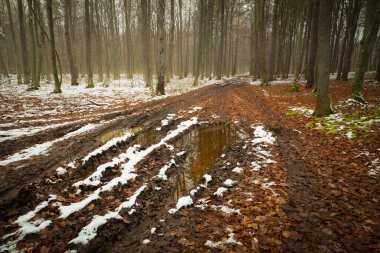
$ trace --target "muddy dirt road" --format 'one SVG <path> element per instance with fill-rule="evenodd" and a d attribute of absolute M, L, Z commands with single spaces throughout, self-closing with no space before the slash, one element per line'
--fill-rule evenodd
<path fill-rule="evenodd" d="M 235 252 L 284 251 L 380 251 L 379 202 L 379 186 L 365 184 L 365 161 L 356 155 L 365 139 L 368 152 L 378 150 L 379 132 L 352 142 L 304 129 L 305 119 L 290 119 L 284 115 L 284 103 L 313 103 L 313 97 L 306 91 L 281 100 L 286 86 L 270 87 L 256 87 L 248 84 L 245 78 L 241 77 L 205 87 L 184 94 L 131 107 L 127 105 L 116 112 L 108 112 L 98 116 L 1 143 L 0 187 L 1 205 L 0 251 L 62 252 L 184 252 L 231 251 Z M 25 149 L 48 143 L 52 146 L 45 155 L 27 156 Z M 14 162 L 8 157 L 17 152 L 25 156 L 24 160 Z M 328 150 L 318 149 L 321 145 L 332 146 Z M 370 94 L 374 90 L 364 90 Z"/>

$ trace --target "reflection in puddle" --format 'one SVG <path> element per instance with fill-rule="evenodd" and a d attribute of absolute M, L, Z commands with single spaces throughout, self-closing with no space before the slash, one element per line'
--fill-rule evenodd
<path fill-rule="evenodd" d="M 102 144 L 103 144 L 110 140 L 114 138 L 120 137 L 124 135 L 129 132 L 134 134 L 142 130 L 144 128 L 141 126 L 135 126 L 137 127 L 127 128 L 118 128 L 112 129 L 109 131 L 97 137 L 97 141 Z"/>
<path fill-rule="evenodd" d="M 147 145 L 153 142 L 154 140 L 154 133 L 153 129 L 149 129 L 145 131 L 143 131 L 144 126 L 135 126 L 137 127 L 127 128 L 115 128 L 110 130 L 105 133 L 104 133 L 96 138 L 99 143 L 100 144 L 104 144 L 109 141 L 115 138 L 123 136 L 128 133 L 138 134 L 137 136 L 130 146 L 133 146 L 134 144 L 138 144 L 142 146 Z M 96 171 L 97 167 L 93 167 L 91 166 L 80 172 L 82 178 L 85 178 L 89 176 L 94 172 Z"/>
<path fill-rule="evenodd" d="M 189 190 L 200 183 L 200 180 L 205 173 L 206 169 L 212 166 L 218 157 L 220 157 L 224 149 L 228 146 L 247 137 L 248 135 L 246 131 L 238 126 L 231 124 L 224 124 L 218 124 L 211 126 L 205 126 L 194 130 L 184 135 L 182 139 L 179 141 L 178 145 L 188 151 L 186 159 L 184 163 L 184 168 L 183 172 L 171 178 L 170 181 L 174 186 L 174 190 L 172 194 L 172 199 L 174 203 L 182 196 L 188 194 Z"/>

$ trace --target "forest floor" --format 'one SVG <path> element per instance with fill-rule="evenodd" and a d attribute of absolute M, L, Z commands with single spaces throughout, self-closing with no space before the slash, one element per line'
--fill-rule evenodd
<path fill-rule="evenodd" d="M 156 99 L 129 100 L 111 93 L 108 100 L 90 94 L 77 94 L 78 101 L 60 95 L 52 99 L 29 96 L 17 100 L 9 93 L 1 94 L 0 143 L 0 251 L 55 252 L 268 252 L 294 251 L 299 252 L 380 252 L 380 110 L 380 86 L 367 80 L 362 94 L 369 103 L 362 105 L 349 100 L 350 86 L 348 82 L 331 82 L 331 99 L 335 115 L 318 119 L 311 115 L 316 96 L 302 85 L 300 93 L 291 93 L 289 84 L 278 84 L 266 87 L 258 86 L 247 77 L 241 76 L 191 90 L 183 94 Z"/>

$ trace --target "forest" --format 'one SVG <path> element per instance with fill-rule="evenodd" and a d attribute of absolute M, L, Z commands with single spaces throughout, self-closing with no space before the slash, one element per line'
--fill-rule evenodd
<path fill-rule="evenodd" d="M 380 0 L 0 0 L 0 252 L 339 252 L 378 252 L 380 248 Z"/>

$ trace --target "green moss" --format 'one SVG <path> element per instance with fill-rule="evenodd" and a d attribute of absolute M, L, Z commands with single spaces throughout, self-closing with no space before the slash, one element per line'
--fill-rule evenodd
<path fill-rule="evenodd" d="M 294 116 L 299 114 L 299 112 L 293 110 L 289 110 L 284 114 L 287 116 Z"/>
<path fill-rule="evenodd" d="M 367 184 L 371 185 L 375 185 L 379 183 L 379 181 L 375 178 L 372 177 L 368 179 L 364 182 Z"/>

